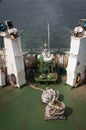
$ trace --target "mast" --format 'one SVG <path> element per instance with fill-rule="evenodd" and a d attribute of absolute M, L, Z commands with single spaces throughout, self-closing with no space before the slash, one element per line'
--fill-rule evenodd
<path fill-rule="evenodd" d="M 49 21 L 48 24 L 48 51 L 50 54 L 50 30 Z"/>

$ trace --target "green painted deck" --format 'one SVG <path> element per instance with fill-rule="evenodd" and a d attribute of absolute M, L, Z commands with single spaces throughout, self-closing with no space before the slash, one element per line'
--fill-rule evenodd
<path fill-rule="evenodd" d="M 59 99 L 65 103 L 66 107 L 66 112 L 65 114 L 67 118 L 67 120 L 55 120 L 45 121 L 44 119 L 44 115 L 45 107 L 46 105 L 41 102 L 41 94 L 42 92 L 31 88 L 28 86 L 23 87 L 22 89 L 14 88 L 13 88 L 10 86 L 2 88 L 0 88 L 0 130 L 86 130 L 86 85 L 84 85 L 78 88 L 72 89 L 68 86 L 63 84 L 58 84 L 56 85 L 48 85 L 49 87 L 59 91 L 60 93 L 60 97 Z M 39 87 L 44 89 L 47 87 L 47 85 L 40 85 Z"/>

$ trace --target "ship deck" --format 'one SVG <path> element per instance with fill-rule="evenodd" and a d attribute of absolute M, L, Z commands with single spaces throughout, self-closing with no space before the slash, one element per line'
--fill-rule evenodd
<path fill-rule="evenodd" d="M 86 130 L 86 85 L 73 89 L 72 90 L 69 86 L 62 84 L 64 83 L 60 84 L 49 85 L 45 84 L 37 86 L 43 89 L 46 89 L 47 86 L 54 89 L 54 90 L 58 90 L 60 93 L 60 95 L 59 100 L 64 102 L 66 106 L 66 111 L 65 116 L 66 114 L 66 120 L 53 120 L 45 121 L 44 118 L 44 113 L 46 105 L 41 102 L 41 94 L 42 92 L 38 90 L 36 90 L 27 85 L 20 89 L 16 88 L 12 88 L 11 86 L 3 87 L 5 88 L 0 88 L 0 130 Z"/>

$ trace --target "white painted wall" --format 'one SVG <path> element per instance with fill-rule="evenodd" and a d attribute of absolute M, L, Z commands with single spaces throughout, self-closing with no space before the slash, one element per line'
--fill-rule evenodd
<path fill-rule="evenodd" d="M 67 69 L 67 79 L 66 83 L 72 86 L 74 86 L 76 81 L 77 73 L 81 73 L 81 78 L 83 81 L 84 77 L 84 72 L 86 64 L 86 37 L 81 37 L 79 38 L 78 36 L 78 38 L 74 36 L 71 36 L 71 44 L 69 58 Z M 78 66 L 77 63 L 80 62 L 80 63 Z"/>
<path fill-rule="evenodd" d="M 21 41 L 20 37 L 16 38 L 17 39 L 12 39 L 5 37 L 4 38 L 5 52 L 6 61 L 7 71 L 8 76 L 9 75 L 13 73 L 16 77 L 17 81 L 17 87 L 19 87 L 25 84 L 26 83 L 25 78 L 24 64 L 23 59 L 21 45 Z"/>

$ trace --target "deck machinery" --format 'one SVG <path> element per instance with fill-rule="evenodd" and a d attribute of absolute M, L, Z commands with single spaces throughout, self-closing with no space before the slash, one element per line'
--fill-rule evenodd
<path fill-rule="evenodd" d="M 59 76 L 58 75 L 58 68 L 62 68 L 65 69 L 67 65 L 68 61 L 68 56 L 67 54 L 61 55 L 55 52 L 56 53 L 51 53 L 50 44 L 50 35 L 49 22 L 48 25 L 48 39 L 46 43 L 45 41 L 44 47 L 41 51 L 39 55 L 39 52 L 38 54 L 34 54 L 34 53 L 26 55 L 24 59 L 25 59 L 25 63 L 27 70 L 30 70 L 27 72 L 32 72 L 30 73 L 34 72 L 32 71 L 37 72 L 36 75 L 33 75 L 35 79 L 36 82 L 55 82 L 57 81 Z"/>

